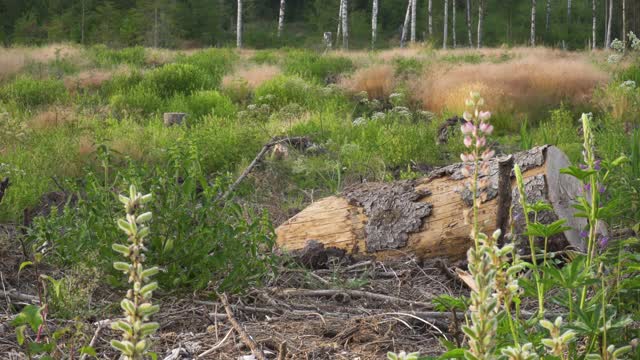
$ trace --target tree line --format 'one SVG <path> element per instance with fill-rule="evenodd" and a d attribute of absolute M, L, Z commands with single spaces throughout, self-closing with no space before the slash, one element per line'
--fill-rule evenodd
<path fill-rule="evenodd" d="M 4 44 L 41 44 L 49 42 L 68 41 L 84 44 L 102 43 L 117 47 L 140 45 L 158 47 L 235 46 L 242 47 L 321 46 L 323 34 L 329 32 L 334 46 L 348 48 L 383 48 L 424 41 L 443 48 L 512 45 L 543 45 L 566 48 L 591 48 L 608 47 L 614 38 L 624 39 L 628 31 L 640 32 L 640 1 L 632 0 L 144 0 L 0 0 L 0 41 Z"/>

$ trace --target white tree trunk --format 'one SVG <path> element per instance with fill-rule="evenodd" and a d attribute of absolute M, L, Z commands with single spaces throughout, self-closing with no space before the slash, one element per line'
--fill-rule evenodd
<path fill-rule="evenodd" d="M 443 49 L 447 49 L 448 31 L 448 0 L 444 0 L 444 24 L 443 43 Z"/>
<path fill-rule="evenodd" d="M 344 1 L 346 0 L 340 0 L 339 10 L 338 17 L 338 25 L 336 33 L 336 47 L 339 43 L 339 42 L 342 32 L 342 25 L 343 13 Z"/>
<path fill-rule="evenodd" d="M 408 29 L 409 25 L 411 11 L 413 0 L 408 0 L 407 10 L 406 13 L 402 29 L 400 45 L 402 47 L 404 47 L 405 42 Z"/>
<path fill-rule="evenodd" d="M 433 35 L 433 25 L 432 6 L 432 0 L 428 0 L 428 31 L 429 37 L 432 37 Z"/>
<path fill-rule="evenodd" d="M 237 21 L 236 25 L 237 39 L 237 48 L 242 48 L 242 25 L 243 27 L 242 20 L 242 0 L 238 0 L 237 3 Z"/>
<path fill-rule="evenodd" d="M 411 11 L 411 43 L 415 43 L 416 41 L 416 16 L 417 0 L 412 0 Z"/>
<path fill-rule="evenodd" d="M 604 11 L 605 11 L 604 16 L 604 33 L 603 44 L 603 48 L 606 48 L 607 46 L 608 28 L 607 26 L 608 16 L 609 0 L 605 0 Z"/>
<path fill-rule="evenodd" d="M 531 0 L 531 21 L 530 40 L 530 44 L 533 48 L 535 46 L 536 26 L 536 0 Z"/>
<path fill-rule="evenodd" d="M 452 44 L 453 48 L 457 48 L 456 37 L 456 0 L 452 0 Z"/>
<path fill-rule="evenodd" d="M 482 47 L 482 38 L 483 26 L 484 12 L 484 8 L 483 4 L 484 0 L 479 0 L 478 3 L 478 19 L 477 40 L 477 47 L 480 48 Z"/>
<path fill-rule="evenodd" d="M 610 48 L 611 42 L 611 30 L 612 24 L 613 4 L 613 0 L 609 0 L 608 18 L 607 23 L 606 47 L 606 48 Z"/>
<path fill-rule="evenodd" d="M 377 35 L 377 26 L 378 6 L 378 0 L 373 0 L 372 11 L 372 28 L 371 45 L 372 49 L 374 49 Z"/>
<path fill-rule="evenodd" d="M 626 38 L 627 34 L 626 25 L 626 0 L 622 0 L 622 40 L 626 50 L 626 42 L 627 44 Z"/>
<path fill-rule="evenodd" d="M 466 0 L 466 17 L 467 31 L 468 35 L 469 47 L 473 47 L 472 24 L 471 26 L 471 5 L 470 0 Z"/>
<path fill-rule="evenodd" d="M 285 9 L 285 4 L 286 0 L 281 0 L 280 3 L 279 15 L 278 24 L 278 28 L 277 35 L 279 39 L 281 36 L 284 25 Z"/>
<path fill-rule="evenodd" d="M 342 34 L 343 42 L 342 46 L 344 50 L 349 48 L 349 37 L 348 16 L 348 0 L 343 0 L 344 4 L 343 3 L 342 14 Z"/>
<path fill-rule="evenodd" d="M 546 10 L 545 29 L 545 33 L 548 34 L 550 30 L 550 26 L 551 6 L 551 0 L 547 0 L 546 5 Z"/>
<path fill-rule="evenodd" d="M 591 48 L 595 50 L 597 46 L 597 34 L 596 9 L 596 0 L 592 0 L 592 31 Z"/>

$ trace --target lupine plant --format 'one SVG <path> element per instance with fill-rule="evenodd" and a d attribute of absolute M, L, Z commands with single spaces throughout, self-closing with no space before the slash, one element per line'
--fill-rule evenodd
<path fill-rule="evenodd" d="M 144 268 L 145 250 L 144 240 L 150 233 L 149 227 L 145 225 L 152 217 L 151 211 L 138 214 L 143 205 L 151 200 L 152 194 L 143 195 L 137 191 L 135 186 L 131 185 L 128 197 L 120 194 L 119 199 L 124 205 L 127 218 L 118 220 L 118 226 L 128 237 L 128 244 L 113 244 L 113 249 L 127 258 L 128 262 L 114 262 L 114 268 L 128 275 L 128 282 L 133 286 L 128 291 L 126 297 L 119 303 L 124 311 L 125 319 L 116 321 L 112 324 L 112 328 L 123 333 L 123 340 L 112 340 L 111 345 L 122 353 L 123 358 L 129 360 L 140 360 L 146 356 L 151 343 L 147 338 L 158 329 L 159 325 L 154 322 L 149 322 L 149 317 L 159 310 L 159 306 L 151 304 L 152 293 L 157 287 L 157 282 L 149 282 L 149 278 L 159 272 L 157 267 Z"/>

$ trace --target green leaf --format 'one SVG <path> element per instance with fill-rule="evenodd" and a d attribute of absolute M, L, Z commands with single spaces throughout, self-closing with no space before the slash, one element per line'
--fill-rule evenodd
<path fill-rule="evenodd" d="M 118 350 L 123 354 L 131 357 L 132 353 L 131 349 L 128 345 L 132 343 L 128 342 L 124 342 L 117 340 L 111 340 L 110 344 L 113 347 L 117 350 Z"/>
<path fill-rule="evenodd" d="M 54 347 L 54 343 L 42 343 L 32 342 L 28 344 L 29 352 L 33 354 L 51 353 L 53 351 Z"/>
<path fill-rule="evenodd" d="M 123 262 L 114 262 L 114 264 L 113 265 L 115 269 L 126 273 L 129 272 L 130 268 L 130 264 Z"/>
<path fill-rule="evenodd" d="M 152 217 L 152 213 L 150 212 L 145 212 L 137 217 L 136 219 L 136 223 L 141 224 L 142 224 L 149 221 Z"/>
<path fill-rule="evenodd" d="M 123 299 L 120 304 L 122 309 L 124 310 L 130 314 L 135 314 L 135 306 L 132 301 L 131 301 L 128 299 Z"/>
<path fill-rule="evenodd" d="M 43 322 L 42 311 L 42 307 L 34 305 L 28 305 L 21 311 L 11 323 L 14 326 L 29 325 L 34 332 L 36 331 Z"/>
<path fill-rule="evenodd" d="M 448 351 L 441 355 L 441 356 L 437 358 L 441 360 L 454 359 L 464 359 L 465 355 L 465 350 L 461 348 L 456 348 L 458 349 L 453 349 Z"/>
<path fill-rule="evenodd" d="M 85 354 L 87 355 L 96 357 L 97 355 L 96 351 L 93 347 L 89 346 L 83 346 L 80 350 L 80 354 Z"/>
<path fill-rule="evenodd" d="M 24 269 L 24 268 L 28 266 L 33 265 L 33 262 L 29 261 L 25 261 L 21 263 L 19 267 L 18 273 Z"/>
<path fill-rule="evenodd" d="M 153 282 L 146 285 L 140 289 L 140 292 L 143 296 L 147 294 L 148 293 L 155 291 L 158 287 L 158 286 L 157 282 Z"/>
<path fill-rule="evenodd" d="M 569 167 L 561 169 L 560 168 L 560 173 L 570 175 L 578 179 L 583 182 L 586 182 L 589 176 L 593 175 L 597 173 L 598 172 L 592 169 L 582 169 L 576 166 L 569 166 Z"/>
<path fill-rule="evenodd" d="M 129 247 L 125 245 L 116 243 L 115 243 L 113 244 L 112 245 L 112 249 L 115 251 L 120 253 L 124 256 L 128 256 L 129 254 Z"/>
<path fill-rule="evenodd" d="M 16 331 L 16 335 L 17 341 L 19 345 L 23 345 L 24 344 L 25 336 L 26 325 L 19 325 L 21 326 L 17 326 L 15 330 Z"/>

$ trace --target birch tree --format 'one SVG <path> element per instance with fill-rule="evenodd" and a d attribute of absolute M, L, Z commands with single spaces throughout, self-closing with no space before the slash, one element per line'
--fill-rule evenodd
<path fill-rule="evenodd" d="M 336 33 L 336 47 L 339 42 L 339 40 L 341 36 L 342 25 L 343 13 L 344 1 L 346 0 L 340 0 L 338 16 L 338 25 Z"/>
<path fill-rule="evenodd" d="M 416 10 L 417 0 L 412 0 L 411 7 L 411 43 L 415 43 L 416 41 Z"/>
<path fill-rule="evenodd" d="M 550 30 L 550 21 L 551 11 L 552 7 L 551 0 L 547 0 L 546 3 L 546 7 L 545 26 L 545 33 L 548 34 Z"/>
<path fill-rule="evenodd" d="M 406 13 L 402 29 L 400 45 L 402 47 L 404 47 L 407 31 L 409 26 L 410 16 L 413 0 L 408 0 L 407 10 Z"/>
<path fill-rule="evenodd" d="M 593 49 L 595 50 L 597 46 L 597 38 L 596 29 L 597 31 L 596 24 L 596 0 L 592 0 L 592 38 L 591 42 L 592 48 Z"/>
<path fill-rule="evenodd" d="M 286 0 L 281 0 L 280 3 L 279 14 L 277 35 L 279 39 L 281 36 L 284 24 L 285 10 L 285 4 Z"/>
<path fill-rule="evenodd" d="M 448 0 L 444 0 L 444 25 L 443 44 L 443 49 L 447 49 L 448 31 Z"/>
<path fill-rule="evenodd" d="M 477 39 L 477 47 L 480 48 L 482 47 L 482 33 L 483 29 L 484 9 L 484 0 L 478 0 L 478 18 Z"/>
<path fill-rule="evenodd" d="M 622 40 L 625 47 L 626 49 L 626 35 L 627 31 L 626 28 L 626 0 L 622 0 Z"/>
<path fill-rule="evenodd" d="M 456 43 L 456 0 L 452 0 L 452 42 L 453 48 L 456 48 L 457 44 Z"/>
<path fill-rule="evenodd" d="M 605 46 L 606 48 L 610 48 L 611 40 L 611 32 L 612 22 L 613 4 L 613 0 L 609 0 L 608 16 L 607 23 L 606 39 Z"/>
<path fill-rule="evenodd" d="M 237 0 L 237 21 L 236 25 L 237 39 L 237 48 L 242 48 L 242 28 L 243 24 L 242 23 L 242 0 Z"/>
<path fill-rule="evenodd" d="M 377 35 L 377 26 L 378 6 L 378 0 L 373 0 L 372 11 L 372 27 L 371 44 L 371 48 L 374 49 Z"/>
<path fill-rule="evenodd" d="M 433 35 L 433 25 L 432 6 L 432 0 L 428 0 L 428 31 L 429 37 L 432 37 Z"/>
<path fill-rule="evenodd" d="M 470 0 L 466 0 L 466 21 L 468 37 L 469 47 L 473 47 L 472 27 L 471 24 L 471 5 Z"/>
<path fill-rule="evenodd" d="M 348 0 L 341 0 L 343 1 L 342 12 L 342 33 L 343 43 L 342 47 L 347 50 L 349 46 L 349 37 L 348 16 Z"/>
<path fill-rule="evenodd" d="M 531 19 L 530 40 L 530 44 L 533 48 L 535 45 L 536 25 L 536 0 L 531 0 Z"/>

